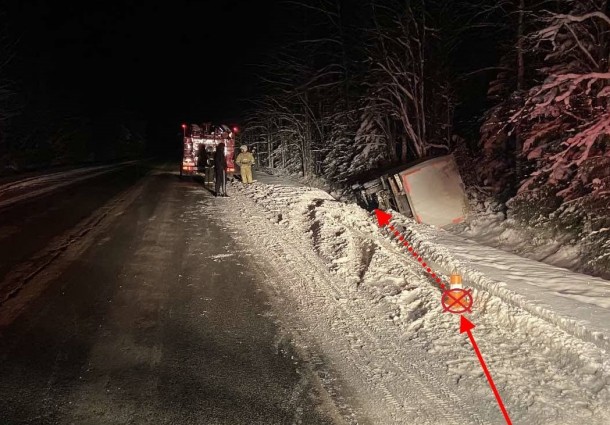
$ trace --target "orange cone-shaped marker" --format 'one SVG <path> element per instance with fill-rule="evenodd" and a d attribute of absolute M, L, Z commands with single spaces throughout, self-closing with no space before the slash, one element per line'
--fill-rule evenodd
<path fill-rule="evenodd" d="M 458 270 L 454 270 L 450 276 L 450 289 L 462 289 L 463 287 L 462 280 L 462 276 L 456 271 Z"/>

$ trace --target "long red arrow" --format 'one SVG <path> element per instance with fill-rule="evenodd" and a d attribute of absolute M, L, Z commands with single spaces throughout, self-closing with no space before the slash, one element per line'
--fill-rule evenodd
<path fill-rule="evenodd" d="M 442 280 L 440 276 L 438 276 L 426 262 L 424 258 L 417 253 L 414 246 L 410 244 L 410 242 L 405 239 L 404 235 L 399 232 L 390 222 L 392 215 L 382 210 L 376 209 L 375 212 L 379 227 L 383 228 L 387 226 L 388 228 L 394 235 L 404 246 L 412 256 L 414 260 L 418 261 L 424 269 L 437 283 L 441 289 L 445 290 L 447 286 Z"/>
<path fill-rule="evenodd" d="M 496 387 L 489 371 L 486 365 L 476 342 L 473 336 L 471 330 L 476 326 L 462 315 L 460 323 L 460 333 L 466 332 L 473 346 L 475 352 L 477 356 L 488 381 L 501 410 L 504 417 L 508 425 L 512 425 L 510 418 L 499 393 Z"/>

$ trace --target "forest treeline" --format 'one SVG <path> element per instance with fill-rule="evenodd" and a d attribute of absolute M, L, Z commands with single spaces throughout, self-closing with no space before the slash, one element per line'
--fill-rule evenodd
<path fill-rule="evenodd" d="M 42 37 L 31 26 L 42 25 L 46 10 L 42 2 L 24 5 L 25 12 L 18 7 L 20 2 L 14 2 L 12 14 L 4 10 L 10 6 L 3 4 L 0 10 L 0 175 L 61 165 L 111 161 L 140 156 L 144 152 L 146 132 L 146 121 L 138 111 L 128 106 L 129 102 L 121 100 L 107 74 L 98 70 L 98 66 L 91 53 L 90 39 L 77 40 L 78 36 L 69 25 L 53 34 L 46 34 Z"/>
<path fill-rule="evenodd" d="M 610 68 L 610 20 L 606 0 L 411 0 L 376 0 L 352 2 L 337 0 L 291 1 L 291 6 L 303 21 L 260 65 L 261 96 L 253 100 L 243 140 L 256 146 L 261 164 L 269 167 L 324 179 L 331 186 L 344 187 L 370 170 L 449 153 L 456 154 L 469 186 L 494 198 L 523 222 L 541 221 L 576 235 L 607 230 L 610 226 Z"/>

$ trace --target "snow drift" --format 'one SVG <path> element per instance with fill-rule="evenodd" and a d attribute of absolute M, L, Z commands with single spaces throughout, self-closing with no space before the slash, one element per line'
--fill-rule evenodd
<path fill-rule="evenodd" d="M 482 351 L 515 422 L 533 424 L 564 423 L 604 423 L 608 413 L 606 406 L 610 397 L 610 362 L 607 352 L 607 336 L 601 323 L 579 317 L 578 311 L 591 311 L 589 302 L 600 298 L 606 282 L 601 280 L 589 294 L 582 287 L 579 294 L 562 294 L 562 306 L 555 298 L 563 282 L 549 288 L 544 285 L 556 277 L 559 269 L 533 262 L 519 268 L 522 281 L 530 275 L 538 291 L 526 291 L 523 281 L 513 287 L 516 274 L 506 273 L 516 266 L 509 254 L 483 247 L 396 215 L 393 224 L 403 229 L 405 235 L 425 259 L 439 274 L 457 267 L 464 272 L 468 286 L 474 288 L 475 303 L 471 319 L 477 326 L 475 332 Z M 336 283 L 334 297 L 349 305 L 367 304 L 376 317 L 352 315 L 348 320 L 372 324 L 381 346 L 368 348 L 370 357 L 402 358 L 414 365 L 423 360 L 408 353 L 420 346 L 426 358 L 438 360 L 444 377 L 436 377 L 437 383 L 446 379 L 452 393 L 461 394 L 465 391 L 481 403 L 474 407 L 482 412 L 495 404 L 468 341 L 458 333 L 458 317 L 442 312 L 439 289 L 419 265 L 404 254 L 401 246 L 377 226 L 373 217 L 358 206 L 337 201 L 325 192 L 314 188 L 259 184 L 253 187 L 232 186 L 235 197 L 229 200 L 235 209 L 248 215 L 249 242 L 264 250 L 270 243 L 316 256 L 322 268 L 316 271 Z M 304 282 L 284 289 L 295 297 L 307 297 L 312 307 L 323 297 Z M 409 378 L 395 371 L 379 377 L 390 390 Z M 295 264 L 289 273 L 307 273 L 312 264 Z M 596 313 L 601 317 L 608 312 L 608 307 L 598 301 Z M 265 216 L 273 228 L 261 227 L 260 216 Z M 591 288 L 590 278 L 575 274 L 566 279 L 587 279 Z M 312 330 L 310 337 L 317 340 L 324 337 Z M 307 310 L 298 313 L 315 323 L 316 317 L 307 317 Z M 503 271 L 507 278 L 498 281 L 497 271 Z M 349 382 L 351 377 L 341 376 Z"/>

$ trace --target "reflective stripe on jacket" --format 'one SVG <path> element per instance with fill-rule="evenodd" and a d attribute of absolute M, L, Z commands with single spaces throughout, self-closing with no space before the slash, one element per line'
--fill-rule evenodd
<path fill-rule="evenodd" d="M 239 153 L 236 159 L 237 165 L 238 163 L 240 166 L 247 165 L 245 166 L 254 164 L 255 160 L 253 154 L 250 152 L 242 152 L 240 153 Z"/>

